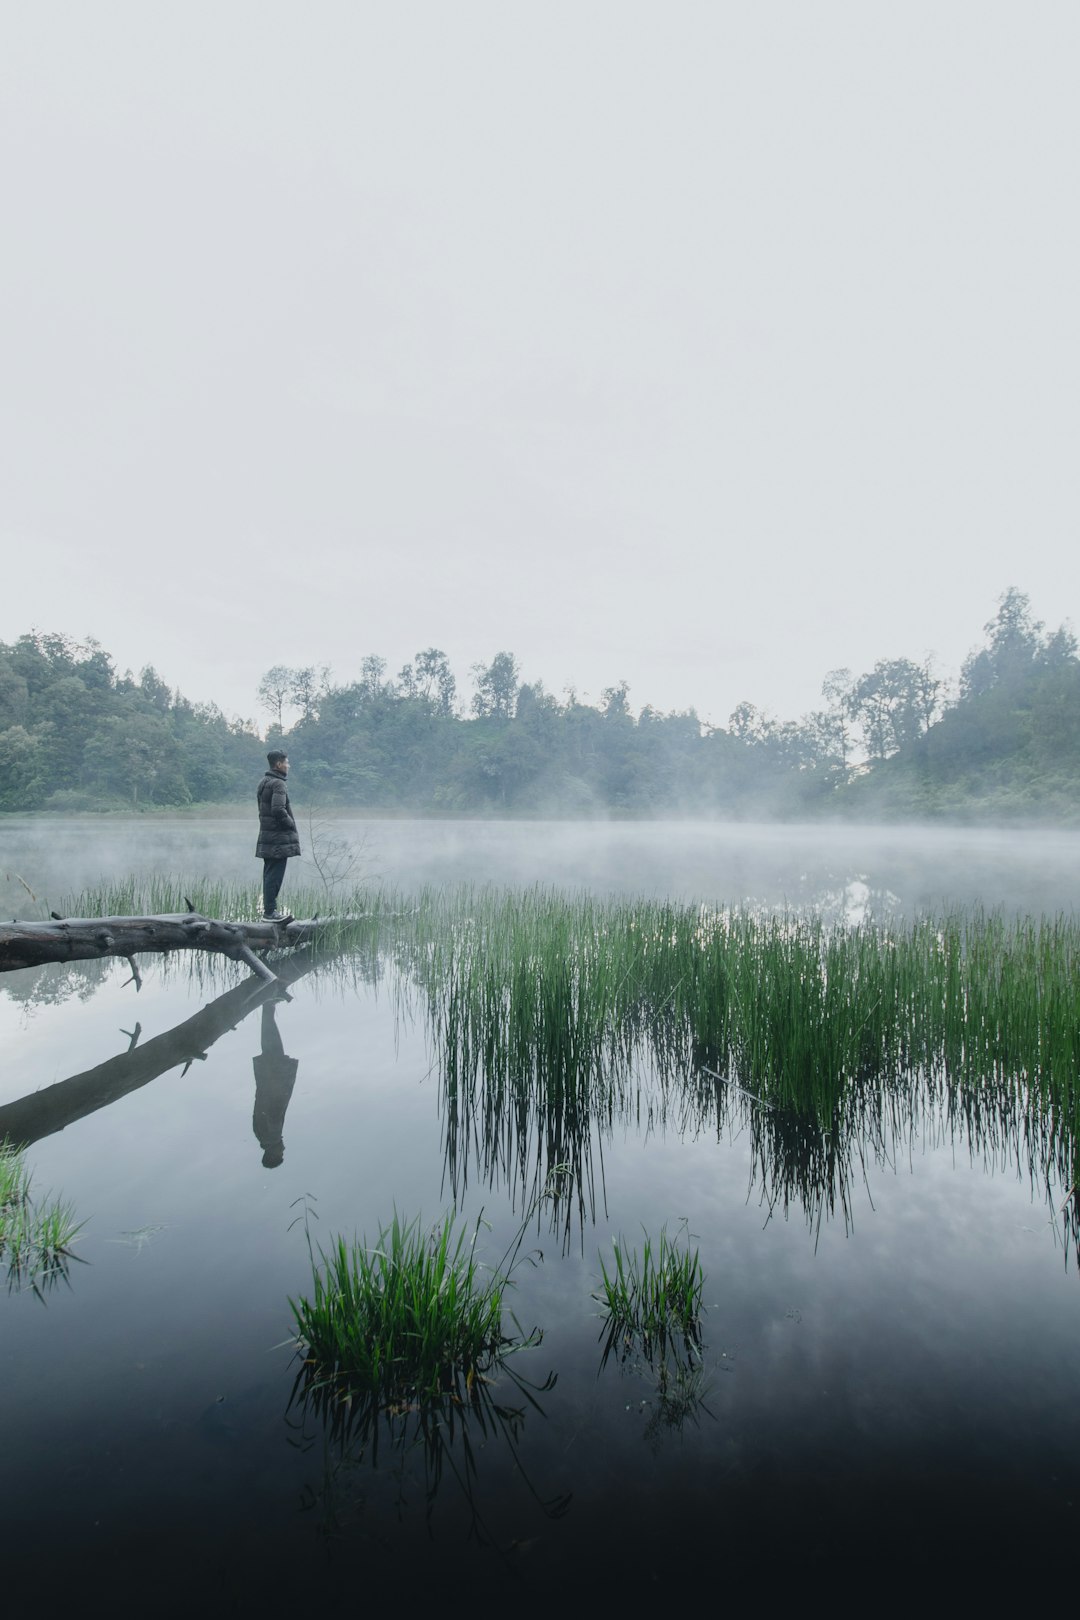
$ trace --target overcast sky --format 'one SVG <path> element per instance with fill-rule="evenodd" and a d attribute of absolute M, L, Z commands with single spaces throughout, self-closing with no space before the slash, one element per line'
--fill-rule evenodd
<path fill-rule="evenodd" d="M 170 0 L 1 0 L 0 640 L 34 627 L 101 640 L 121 669 L 149 664 L 191 697 L 254 716 L 257 679 L 271 663 L 328 665 L 343 682 L 374 652 L 396 669 L 419 648 L 444 648 L 464 688 L 470 664 L 509 649 L 527 677 L 589 696 L 625 677 L 633 707 L 696 708 L 717 724 L 744 698 L 788 719 L 814 706 L 827 669 L 931 652 L 954 674 L 1007 585 L 1018 584 L 1047 622 L 1080 621 L 1080 5 L 1042 0 L 793 0 L 351 0 Z"/>

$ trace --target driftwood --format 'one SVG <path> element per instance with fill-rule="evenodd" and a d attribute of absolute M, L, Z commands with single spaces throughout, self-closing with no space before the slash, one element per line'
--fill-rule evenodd
<path fill-rule="evenodd" d="M 137 986 L 140 980 L 134 958 L 137 954 L 196 949 L 222 954 L 243 963 L 267 982 L 276 982 L 277 976 L 254 952 L 296 947 L 314 941 L 321 930 L 360 920 L 355 918 L 292 920 L 285 922 L 229 922 L 208 918 L 194 911 L 153 916 L 67 919 L 0 924 L 0 972 L 60 962 L 115 956 L 129 959 Z"/>

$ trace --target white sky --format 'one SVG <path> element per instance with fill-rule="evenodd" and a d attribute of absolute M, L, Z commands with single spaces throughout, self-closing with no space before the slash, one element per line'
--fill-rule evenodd
<path fill-rule="evenodd" d="M 0 640 L 34 627 L 98 637 L 122 668 L 150 663 L 189 696 L 253 716 L 257 678 L 271 664 L 328 664 L 345 681 L 372 652 L 396 669 L 419 648 L 443 647 L 460 677 L 504 647 L 557 693 L 629 680 L 633 707 L 696 708 L 719 724 L 741 698 L 789 718 L 815 705 L 827 669 L 931 651 L 954 674 L 1007 585 L 1017 584 L 1048 623 L 1080 619 L 1080 9 L 1073 0 L 738 0 L 351 0 L 0 1 Z"/>

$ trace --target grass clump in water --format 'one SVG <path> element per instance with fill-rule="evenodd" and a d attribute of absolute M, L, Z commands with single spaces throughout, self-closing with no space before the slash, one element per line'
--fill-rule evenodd
<path fill-rule="evenodd" d="M 664 1357 L 669 1350 L 680 1350 L 694 1358 L 700 1354 L 704 1275 L 697 1250 L 669 1238 L 665 1227 L 655 1243 L 646 1231 L 642 1253 L 628 1248 L 623 1238 L 613 1239 L 614 1262 L 611 1272 L 601 1254 L 602 1287 L 593 1295 L 604 1308 L 607 1341 L 604 1360 L 616 1348 L 623 1358 L 638 1351 L 649 1363 Z"/>
<path fill-rule="evenodd" d="M 417 1219 L 405 1222 L 396 1213 L 390 1225 L 380 1229 L 375 1244 L 337 1237 L 328 1251 L 313 1252 L 313 1293 L 290 1303 L 305 1363 L 302 1372 L 307 1395 L 350 1402 L 357 1394 L 380 1409 L 392 1410 L 453 1394 L 464 1398 L 509 1349 L 538 1343 L 538 1335 L 512 1341 L 503 1334 L 503 1302 L 522 1234 L 493 1273 L 482 1267 L 475 1254 L 480 1218 L 470 1233 L 449 1214 L 428 1234 Z"/>
<path fill-rule="evenodd" d="M 19 1210 L 25 1208 L 29 1201 L 30 1176 L 26 1168 L 24 1155 L 5 1140 L 0 1143 L 0 1233 L 5 1233 L 9 1230 L 8 1224 Z"/>
<path fill-rule="evenodd" d="M 73 1257 L 71 1247 L 83 1223 L 75 1221 L 73 1207 L 57 1198 L 38 1206 L 31 1194 L 31 1177 L 22 1151 L 4 1140 L 0 1145 L 0 1262 L 7 1266 L 9 1291 L 29 1287 L 40 1299 L 47 1289 L 68 1278 L 68 1265 Z"/>

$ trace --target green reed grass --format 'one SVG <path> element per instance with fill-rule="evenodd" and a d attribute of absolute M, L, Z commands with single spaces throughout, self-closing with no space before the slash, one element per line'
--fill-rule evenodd
<path fill-rule="evenodd" d="M 1020 1118 L 1073 1185 L 1080 1169 L 1080 922 L 1071 918 L 1012 919 L 976 908 L 897 922 L 828 924 L 819 917 L 677 904 L 665 901 L 463 887 L 423 892 L 389 948 L 424 1000 L 442 1081 L 449 1179 L 457 1192 L 471 1161 L 485 1173 L 540 1185 L 554 1161 L 571 1165 L 580 1196 L 591 1200 L 592 1144 L 614 1118 L 647 1123 L 641 1112 L 705 1087 L 741 1088 L 765 1136 L 780 1133 L 785 1178 L 810 1175 L 818 1189 L 844 1185 L 843 1153 L 852 1147 L 855 1120 L 884 1116 L 891 1099 L 928 1084 L 956 1119 Z M 651 1075 L 649 1097 L 639 1089 L 643 1071 Z"/>
<path fill-rule="evenodd" d="M 409 970 L 426 991 L 450 1086 L 501 1085 L 510 1106 L 516 1089 L 540 1079 L 558 1106 L 568 1106 L 644 1051 L 667 1072 L 688 1072 L 705 1064 L 734 1079 L 772 1106 L 829 1115 L 853 1079 L 927 1071 L 974 1083 L 1021 1079 L 1047 1101 L 1073 1106 L 1080 1059 L 1080 924 L 1069 919 L 1016 920 L 976 911 L 897 924 L 827 925 L 816 916 L 769 916 L 652 901 L 569 897 L 538 890 L 505 893 L 465 890 L 424 897 L 403 947 Z"/>
<path fill-rule="evenodd" d="M 5 1223 L 13 1216 L 14 1212 L 23 1208 L 29 1203 L 30 1176 L 25 1163 L 25 1155 L 5 1140 L 0 1143 L 0 1221 Z M 0 1231 L 6 1231 L 6 1223 Z"/>
<path fill-rule="evenodd" d="M 470 1392 L 476 1379 L 488 1372 L 512 1342 L 502 1333 L 503 1303 L 516 1251 L 489 1273 L 475 1257 L 480 1221 L 470 1231 L 449 1214 L 429 1234 L 416 1219 L 405 1222 L 396 1213 L 390 1225 L 381 1228 L 374 1244 L 337 1237 L 328 1249 L 312 1253 L 313 1285 L 311 1296 L 289 1301 L 305 1363 L 307 1388 L 320 1387 L 331 1394 L 372 1396 L 383 1406 L 437 1398 L 449 1392 Z"/>
<path fill-rule="evenodd" d="M 603 1306 L 607 1344 L 605 1356 L 616 1347 L 623 1356 L 638 1351 L 648 1362 L 676 1347 L 695 1352 L 700 1349 L 704 1276 L 697 1249 L 690 1250 L 689 1243 L 670 1239 L 665 1226 L 655 1241 L 645 1231 L 642 1250 L 629 1249 L 622 1237 L 613 1240 L 613 1262 L 611 1271 L 601 1254 L 601 1288 L 592 1296 Z"/>
<path fill-rule="evenodd" d="M 64 916 L 128 916 L 185 913 L 190 902 L 200 914 L 225 920 L 262 920 L 261 884 L 254 878 L 250 883 L 176 875 L 150 874 L 103 882 L 65 897 L 61 906 Z M 360 914 L 377 917 L 393 907 L 399 898 L 392 888 L 372 887 L 362 881 L 343 890 L 334 900 L 334 914 Z M 299 919 L 327 915 L 327 893 L 323 887 L 290 882 L 285 898 L 292 914 Z"/>
<path fill-rule="evenodd" d="M 84 1223 L 76 1221 L 72 1205 L 56 1197 L 39 1204 L 31 1192 L 31 1177 L 22 1151 L 5 1141 L 0 1143 L 0 1262 L 7 1266 L 9 1290 L 28 1287 L 41 1298 L 46 1289 L 67 1278 L 74 1240 Z"/>
<path fill-rule="evenodd" d="M 422 998 L 442 1079 L 449 1175 L 456 1189 L 471 1156 L 485 1169 L 540 1187 L 555 1162 L 572 1165 L 580 1188 L 590 1176 L 588 1150 L 597 1126 L 640 1108 L 636 1079 L 644 1065 L 657 1076 L 661 1092 L 692 1090 L 699 1076 L 743 1091 L 760 1112 L 801 1118 L 806 1131 L 835 1134 L 870 1099 L 926 1082 L 938 1087 L 958 1119 L 971 1109 L 1022 1113 L 1075 1184 L 1080 1166 L 1080 920 L 1015 918 L 975 909 L 903 921 L 830 924 L 812 914 L 771 914 L 657 900 L 461 886 L 406 895 L 368 888 L 340 904 L 364 913 L 338 947 L 379 951 Z M 243 916 L 258 909 L 254 887 L 151 880 L 80 895 L 68 910 L 96 915 L 184 910 L 185 896 L 210 916 Z M 294 889 L 289 894 L 296 913 L 318 910 L 319 896 Z M 793 1164 L 804 1150 L 788 1132 Z"/>

